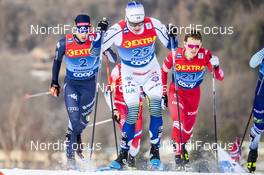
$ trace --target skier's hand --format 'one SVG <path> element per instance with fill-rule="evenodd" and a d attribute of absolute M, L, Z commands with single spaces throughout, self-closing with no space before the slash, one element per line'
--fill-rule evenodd
<path fill-rule="evenodd" d="M 101 20 L 98 24 L 97 28 L 98 30 L 106 32 L 105 31 L 107 30 L 108 26 L 108 21 L 106 20 Z"/>
<path fill-rule="evenodd" d="M 120 121 L 120 115 L 117 109 L 115 109 L 113 111 L 114 115 L 114 119 L 118 124 Z"/>
<path fill-rule="evenodd" d="M 167 32 L 169 37 L 175 37 L 173 38 L 177 37 L 177 32 L 178 32 L 176 27 L 174 25 L 170 24 L 169 24 L 165 27 L 167 27 Z"/>
<path fill-rule="evenodd" d="M 210 62 L 213 67 L 214 68 L 220 67 L 219 66 L 220 62 L 219 64 L 219 58 L 216 56 L 212 56 L 212 59 L 211 57 Z"/>
<path fill-rule="evenodd" d="M 60 92 L 60 86 L 58 82 L 53 80 L 50 86 L 49 91 L 50 92 L 52 96 L 57 97 L 59 96 Z"/>
<path fill-rule="evenodd" d="M 161 104 L 163 111 L 164 109 L 165 111 L 168 106 L 168 99 L 167 94 L 163 95 L 162 98 Z"/>

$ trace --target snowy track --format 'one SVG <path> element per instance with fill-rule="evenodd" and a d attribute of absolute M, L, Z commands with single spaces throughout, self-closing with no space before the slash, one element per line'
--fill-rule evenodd
<path fill-rule="evenodd" d="M 205 175 L 210 174 L 219 175 L 223 175 L 224 173 L 197 173 L 181 172 L 174 172 L 170 171 L 166 172 L 161 172 L 155 171 L 157 172 L 151 171 L 115 171 L 95 172 L 89 172 L 69 171 L 64 171 L 56 170 L 58 171 L 38 170 L 30 170 L 14 169 L 10 170 L 5 169 L 1 170 L 0 171 L 4 173 L 4 175 L 147 175 L 151 174 L 152 175 L 187 175 Z M 239 173 L 225 173 L 226 174 L 226 175 L 230 174 L 231 175 L 237 174 Z M 249 173 L 240 173 L 238 174 L 241 175 L 245 174 L 249 175 Z M 255 175 L 262 175 L 259 173 L 255 173 Z"/>

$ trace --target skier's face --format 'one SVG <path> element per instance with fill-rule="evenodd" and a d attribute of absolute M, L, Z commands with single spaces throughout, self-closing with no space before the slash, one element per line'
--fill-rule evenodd
<path fill-rule="evenodd" d="M 196 56 L 198 52 L 201 47 L 202 44 L 200 40 L 195 39 L 191 37 L 190 38 L 189 37 L 185 43 L 184 41 L 184 46 L 186 51 L 185 52 L 185 56 L 186 54 L 187 58 L 192 58 Z"/>
<path fill-rule="evenodd" d="M 78 27 L 77 30 L 76 35 L 81 42 L 85 42 L 87 40 L 89 31 L 89 27 Z"/>
<path fill-rule="evenodd" d="M 132 31 L 133 33 L 137 33 L 136 34 L 141 32 L 143 28 L 144 24 L 143 20 L 142 22 L 136 23 L 128 22 L 129 27 Z"/>

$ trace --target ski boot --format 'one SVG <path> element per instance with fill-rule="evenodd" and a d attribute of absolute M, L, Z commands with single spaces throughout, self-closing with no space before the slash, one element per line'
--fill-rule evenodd
<path fill-rule="evenodd" d="M 256 150 L 250 149 L 250 151 L 248 155 L 247 164 L 247 168 L 251 174 L 252 173 L 256 170 L 256 163 L 258 156 L 258 151 L 259 150 L 255 149 Z"/>
<path fill-rule="evenodd" d="M 84 159 L 83 150 L 84 149 L 83 146 L 82 141 L 81 134 L 78 134 L 77 137 L 77 143 L 78 147 L 77 148 L 76 153 L 79 157 L 80 159 Z"/>
<path fill-rule="evenodd" d="M 67 158 L 67 162 L 66 169 L 69 170 L 77 170 L 77 166 L 76 161 L 74 158 Z"/>
<path fill-rule="evenodd" d="M 135 158 L 134 156 L 133 158 L 133 156 L 129 154 L 128 157 L 127 163 L 128 167 L 128 169 L 136 170 L 134 169 L 136 169 Z"/>
<path fill-rule="evenodd" d="M 119 154 L 119 155 L 116 160 L 112 161 L 109 166 L 111 169 L 119 170 L 123 169 L 123 167 L 127 164 L 128 154 L 128 150 L 122 149 L 121 150 Z"/>
<path fill-rule="evenodd" d="M 160 160 L 159 150 L 159 146 L 154 144 L 151 144 L 150 157 L 150 159 L 151 169 L 156 170 L 163 170 L 163 166 Z"/>
<path fill-rule="evenodd" d="M 185 147 L 185 145 L 183 145 L 182 148 L 181 154 L 176 154 L 175 157 L 175 169 L 178 170 L 184 169 L 188 167 L 190 166 L 188 166 L 189 160 L 189 156 L 188 152 Z M 175 147 L 177 145 L 173 145 L 175 149 Z"/>
<path fill-rule="evenodd" d="M 183 164 L 185 165 L 189 163 L 189 154 L 185 147 L 185 145 L 183 145 L 182 150 L 182 156 Z"/>

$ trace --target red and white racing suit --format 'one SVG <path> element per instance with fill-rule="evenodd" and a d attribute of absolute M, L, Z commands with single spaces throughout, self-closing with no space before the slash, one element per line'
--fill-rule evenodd
<path fill-rule="evenodd" d="M 212 72 L 212 66 L 209 60 L 212 58 L 210 51 L 204 48 L 200 48 L 197 55 L 193 59 L 189 60 L 185 57 L 185 48 L 178 48 L 175 55 L 176 59 L 174 61 L 172 58 L 172 52 L 170 52 L 164 60 L 162 70 L 162 79 L 163 87 L 167 87 L 167 76 L 169 69 L 173 68 L 173 64 L 175 66 L 172 72 L 172 82 L 170 83 L 168 95 L 168 106 L 172 120 L 173 120 L 173 126 L 171 136 L 173 141 L 177 143 L 177 147 L 174 151 L 176 155 L 179 155 L 181 151 L 180 148 L 180 137 L 177 105 L 176 96 L 176 88 L 175 83 L 177 83 L 178 89 L 178 96 L 180 112 L 180 117 L 182 133 L 182 144 L 186 144 L 190 138 L 193 132 L 193 127 L 195 123 L 198 112 L 198 108 L 200 99 L 200 85 L 204 78 L 206 67 Z M 221 68 L 218 66 L 215 70 L 215 75 L 216 79 L 220 80 L 224 80 L 224 74 Z M 163 91 L 164 95 L 166 94 L 166 91 Z"/>

